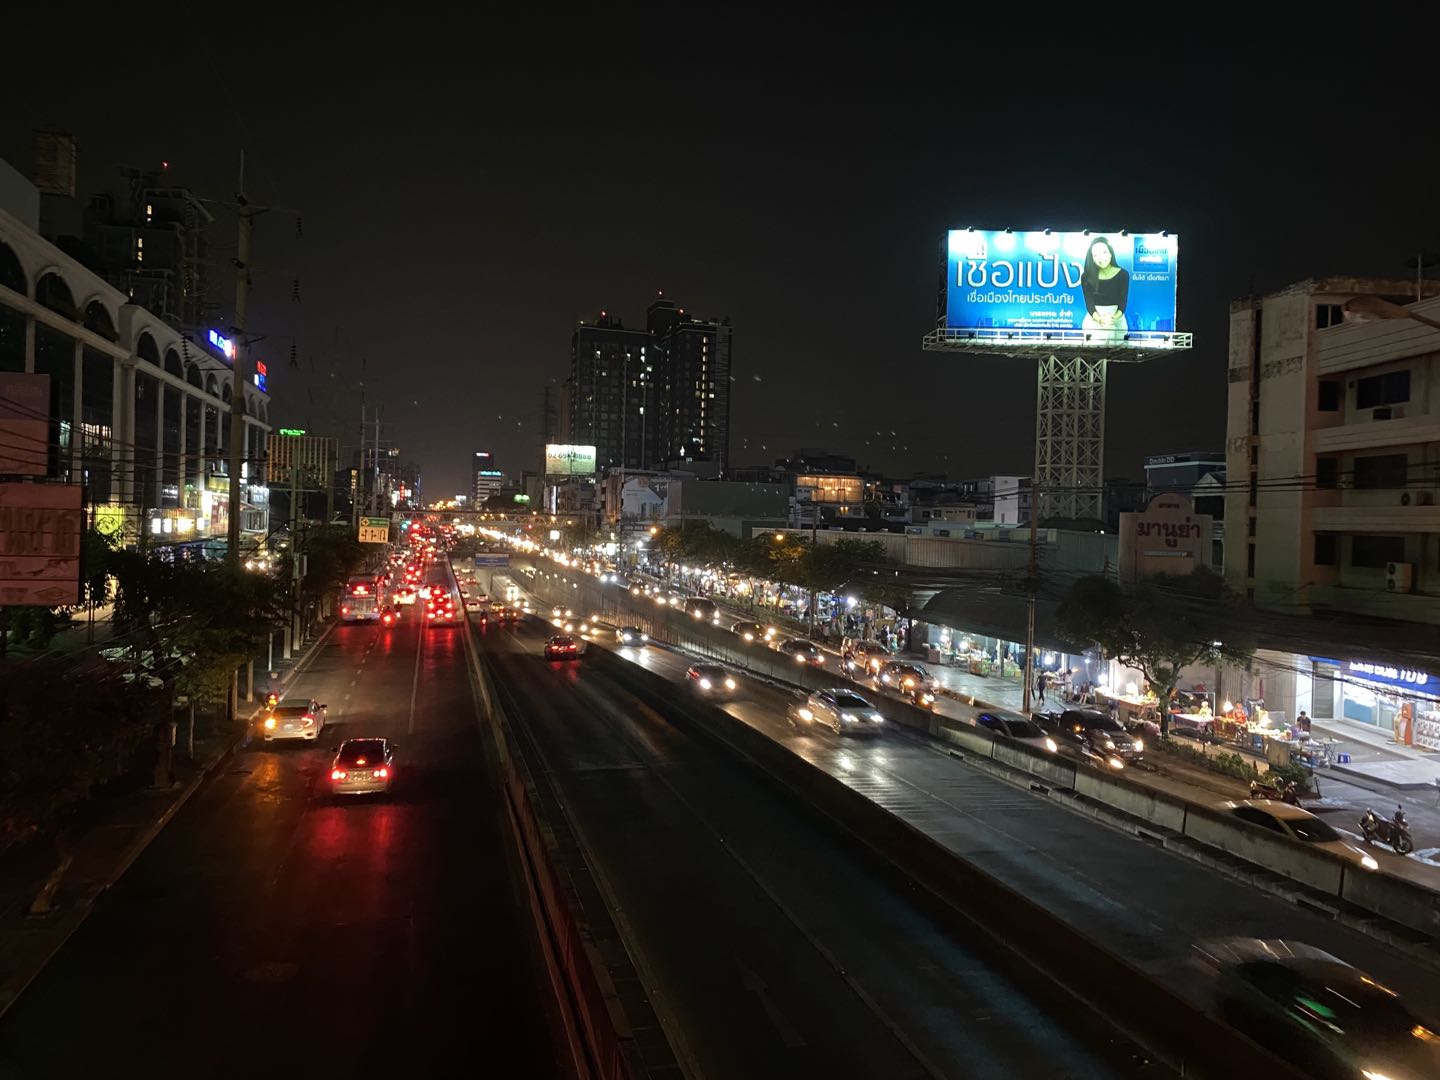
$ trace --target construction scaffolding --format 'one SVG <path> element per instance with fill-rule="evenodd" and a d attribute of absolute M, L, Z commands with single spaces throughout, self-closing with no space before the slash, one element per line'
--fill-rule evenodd
<path fill-rule="evenodd" d="M 1034 471 L 1032 486 L 1038 519 L 1104 520 L 1102 506 L 1107 358 L 1078 356 L 1066 359 L 1051 355 L 1038 361 Z"/>

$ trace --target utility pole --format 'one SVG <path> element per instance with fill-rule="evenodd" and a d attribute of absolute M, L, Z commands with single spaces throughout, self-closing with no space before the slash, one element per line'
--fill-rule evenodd
<path fill-rule="evenodd" d="M 815 552 L 818 548 L 818 524 L 820 509 L 820 505 L 812 492 L 811 506 L 812 516 L 811 554 L 813 559 Z M 818 590 L 812 582 L 810 593 L 810 619 L 809 636 L 813 640 L 816 630 L 818 599 Z"/>
<path fill-rule="evenodd" d="M 1037 585 L 1039 492 L 1032 484 L 1031 493 L 1027 614 L 1025 660 L 1023 678 L 1022 712 L 1028 714 L 1031 708 L 1032 687 L 1034 680 L 1035 622 Z"/>
<path fill-rule="evenodd" d="M 299 549 L 299 505 L 300 492 L 298 464 L 296 460 L 299 449 L 298 445 L 291 450 L 290 489 L 290 540 L 291 554 L 292 614 L 289 638 L 294 643 L 298 644 L 301 626 L 301 555 Z"/>
<path fill-rule="evenodd" d="M 378 404 L 375 413 L 374 465 L 370 505 L 372 516 L 379 516 L 383 508 L 381 496 L 379 491 L 380 481 L 380 407 Z"/>
<path fill-rule="evenodd" d="M 228 458 L 229 482 L 227 551 L 227 565 L 232 569 L 238 569 L 240 562 L 241 515 L 242 499 L 241 471 L 246 431 L 245 408 L 247 379 L 245 374 L 247 350 L 245 336 L 249 286 L 249 264 L 253 212 L 244 193 L 244 153 L 242 149 L 240 162 L 239 189 L 236 196 L 238 207 L 238 238 L 236 260 L 236 289 L 234 323 L 232 330 L 232 389 L 230 407 L 230 442 Z"/>
<path fill-rule="evenodd" d="M 361 391 L 361 409 L 359 454 L 356 467 L 353 471 L 354 479 L 352 497 L 352 527 L 358 529 L 363 489 L 363 479 L 365 475 L 365 410 L 363 385 Z"/>

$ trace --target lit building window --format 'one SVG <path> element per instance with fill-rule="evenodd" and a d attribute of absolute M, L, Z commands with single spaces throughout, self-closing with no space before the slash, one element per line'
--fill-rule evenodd
<path fill-rule="evenodd" d="M 146 218 L 147 222 L 151 221 L 153 217 L 153 205 L 147 203 L 145 209 Z"/>
<path fill-rule="evenodd" d="M 135 260 L 138 263 L 143 262 L 144 254 L 144 237 L 136 237 Z"/>

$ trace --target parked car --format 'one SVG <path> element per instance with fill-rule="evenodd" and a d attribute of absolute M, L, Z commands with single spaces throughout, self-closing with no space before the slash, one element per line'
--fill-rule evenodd
<path fill-rule="evenodd" d="M 824 654 L 815 643 L 803 638 L 791 638 L 780 642 L 776 649 L 794 660 L 798 663 L 819 666 L 824 664 Z"/>
<path fill-rule="evenodd" d="M 980 712 L 975 718 L 976 725 L 999 736 L 1052 753 L 1058 752 L 1059 746 L 1054 737 L 1047 735 L 1043 729 L 1032 720 L 1018 713 L 997 709 Z"/>
<path fill-rule="evenodd" d="M 699 693 L 714 696 L 724 696 L 734 692 L 738 687 L 738 681 L 734 674 L 723 665 L 712 663 L 698 663 L 691 666 L 686 673 L 687 684 Z"/>
<path fill-rule="evenodd" d="M 1260 800 L 1240 800 L 1223 802 L 1220 808 L 1235 818 L 1313 848 L 1328 851 L 1365 870 L 1377 870 L 1379 865 L 1374 857 L 1360 848 L 1344 840 L 1329 823 L 1307 810 L 1282 801 Z"/>
<path fill-rule="evenodd" d="M 809 693 L 804 703 L 793 708 L 789 716 L 803 724 L 828 726 L 838 735 L 851 734 L 880 734 L 885 724 L 883 716 L 870 702 L 852 691 L 843 687 Z"/>
<path fill-rule="evenodd" d="M 1063 745 L 1068 745 L 1086 754 L 1108 761 L 1115 759 L 1125 764 L 1143 760 L 1144 742 L 1142 738 L 1131 733 L 1117 720 L 1108 713 L 1096 709 L 1078 708 L 1055 712 L 1035 714 L 1034 720 Z"/>
<path fill-rule="evenodd" d="M 1440 1035 L 1404 1004 L 1396 992 L 1335 956 L 1308 944 L 1283 940 L 1233 937 L 1199 941 L 1191 956 L 1210 979 L 1209 994 L 1212 1007 L 1227 1023 L 1277 1054 L 1306 1076 L 1408 1080 L 1440 1076 Z"/>

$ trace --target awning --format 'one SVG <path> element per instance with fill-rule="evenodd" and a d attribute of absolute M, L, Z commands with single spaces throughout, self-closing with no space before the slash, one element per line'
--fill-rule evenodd
<path fill-rule="evenodd" d="M 1026 636 L 1028 598 L 1025 594 L 1004 592 L 997 587 L 979 589 L 972 587 L 942 589 L 913 615 L 919 620 L 966 632 L 1024 644 Z M 1077 655 L 1086 651 L 1087 646 L 1067 642 L 1058 630 L 1055 617 L 1056 603 L 1040 598 L 1036 600 L 1035 641 L 1037 648 Z"/>

